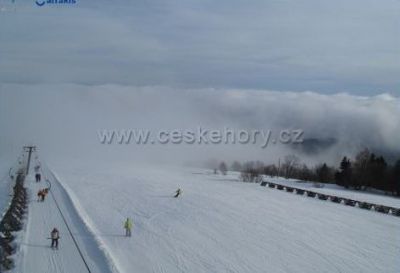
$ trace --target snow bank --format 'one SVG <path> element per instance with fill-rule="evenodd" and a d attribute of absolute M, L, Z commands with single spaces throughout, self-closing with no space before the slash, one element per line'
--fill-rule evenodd
<path fill-rule="evenodd" d="M 118 264 L 114 262 L 117 261 L 117 257 L 113 257 L 111 252 L 107 248 L 107 246 L 97 234 L 99 234 L 97 228 L 92 222 L 90 218 L 81 205 L 78 199 L 75 194 L 68 186 L 63 184 L 56 173 L 52 171 L 46 166 L 48 174 L 53 175 L 53 181 L 57 181 L 62 189 L 66 192 L 70 200 L 77 212 L 83 222 L 86 226 L 88 230 L 93 236 L 93 237 L 97 243 L 99 248 L 104 254 L 107 259 L 107 263 L 108 263 L 112 272 L 116 273 L 120 272 L 118 269 Z"/>

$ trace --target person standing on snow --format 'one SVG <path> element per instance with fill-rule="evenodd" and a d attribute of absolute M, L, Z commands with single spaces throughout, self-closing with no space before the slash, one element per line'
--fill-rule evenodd
<path fill-rule="evenodd" d="M 47 191 L 45 189 L 41 189 L 38 194 L 38 198 L 39 197 L 41 202 L 44 202 L 45 198 L 47 194 Z"/>
<path fill-rule="evenodd" d="M 42 197 L 42 190 L 39 190 L 37 194 L 38 200 L 37 199 L 38 202 L 41 201 Z"/>
<path fill-rule="evenodd" d="M 51 232 L 51 248 L 55 248 L 58 249 L 58 242 L 59 238 L 60 238 L 58 229 L 56 228 L 54 228 Z"/>
<path fill-rule="evenodd" d="M 40 182 L 41 180 L 41 174 L 40 173 L 36 173 L 35 176 L 36 182 Z"/>
<path fill-rule="evenodd" d="M 131 237 L 131 231 L 132 227 L 133 223 L 132 225 L 132 220 L 128 217 L 125 222 L 124 225 L 124 226 L 126 233 L 126 237 Z"/>
<path fill-rule="evenodd" d="M 174 199 L 175 198 L 177 198 L 182 192 L 180 188 L 178 188 L 175 193 Z"/>

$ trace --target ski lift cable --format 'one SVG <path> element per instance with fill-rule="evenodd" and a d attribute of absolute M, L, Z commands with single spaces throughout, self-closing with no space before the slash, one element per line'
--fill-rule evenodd
<path fill-rule="evenodd" d="M 52 190 L 51 189 L 51 183 L 49 179 L 46 180 L 49 185 L 50 193 L 55 203 L 57 208 L 70 235 L 73 241 L 86 268 L 89 273 L 91 273 L 91 271 L 87 262 L 76 240 L 64 216 Z"/>

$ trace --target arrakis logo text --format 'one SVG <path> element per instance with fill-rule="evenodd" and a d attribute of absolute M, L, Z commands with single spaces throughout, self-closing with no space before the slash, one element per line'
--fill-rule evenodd
<path fill-rule="evenodd" d="M 45 4 L 49 5 L 53 5 L 60 4 L 58 5 L 67 4 L 76 4 L 77 0 L 37 0 L 35 1 L 36 5 L 41 7 L 45 5 Z"/>

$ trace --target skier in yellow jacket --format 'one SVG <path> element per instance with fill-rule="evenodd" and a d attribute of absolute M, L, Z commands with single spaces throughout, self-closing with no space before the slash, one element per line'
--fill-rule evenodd
<path fill-rule="evenodd" d="M 126 233 L 126 237 L 131 237 L 131 232 L 133 224 L 131 219 L 128 216 L 124 224 L 124 226 Z"/>

